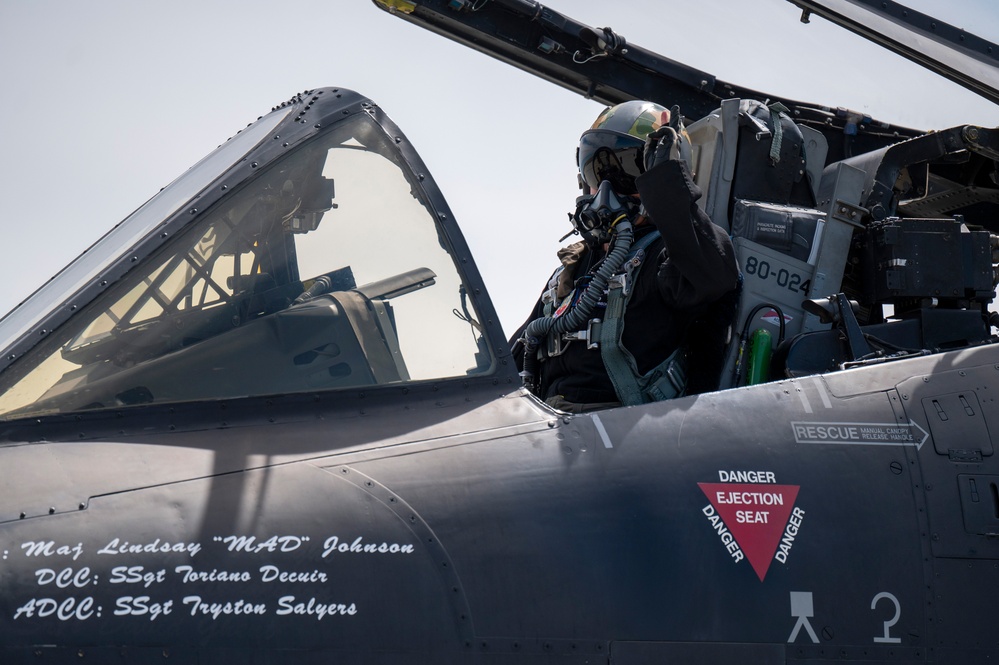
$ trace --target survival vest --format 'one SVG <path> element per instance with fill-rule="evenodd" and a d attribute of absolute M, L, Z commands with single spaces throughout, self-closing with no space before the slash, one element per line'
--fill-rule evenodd
<path fill-rule="evenodd" d="M 603 319 L 591 318 L 585 330 L 547 336 L 546 356 L 560 355 L 568 343 L 579 340 L 585 341 L 588 349 L 598 349 L 605 368 L 620 402 L 626 406 L 676 398 L 685 395 L 687 379 L 688 353 L 686 345 L 682 345 L 663 361 L 645 374 L 640 374 L 635 359 L 623 344 L 624 316 L 633 293 L 634 284 L 647 256 L 649 246 L 662 236 L 656 229 L 634 242 L 621 268 L 609 281 L 606 308 Z M 555 310 L 555 298 L 546 298 L 545 311 L 546 316 L 559 316 L 563 307 L 578 298 L 577 294 L 571 294 L 559 309 Z M 557 282 L 560 268 L 549 283 L 553 287 Z"/>

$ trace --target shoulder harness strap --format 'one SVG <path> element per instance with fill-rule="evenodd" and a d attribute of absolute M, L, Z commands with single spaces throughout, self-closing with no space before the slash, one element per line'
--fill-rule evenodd
<path fill-rule="evenodd" d="M 686 384 L 686 349 L 682 346 L 644 376 L 639 374 L 634 356 L 623 346 L 624 315 L 633 292 L 634 281 L 646 258 L 648 247 L 660 237 L 659 231 L 652 231 L 634 243 L 625 261 L 622 272 L 612 278 L 609 287 L 605 317 L 600 327 L 600 350 L 603 363 L 620 401 L 625 405 L 633 405 L 683 396 Z"/>

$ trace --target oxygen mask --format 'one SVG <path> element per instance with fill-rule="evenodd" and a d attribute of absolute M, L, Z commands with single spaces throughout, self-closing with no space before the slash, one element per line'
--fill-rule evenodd
<path fill-rule="evenodd" d="M 614 192 L 612 185 L 608 180 L 602 180 L 595 194 L 578 197 L 576 201 L 576 211 L 571 217 L 574 228 L 587 242 L 606 242 L 610 239 L 612 227 L 622 219 L 629 219 L 638 212 L 639 204 L 630 197 L 623 197 Z"/>

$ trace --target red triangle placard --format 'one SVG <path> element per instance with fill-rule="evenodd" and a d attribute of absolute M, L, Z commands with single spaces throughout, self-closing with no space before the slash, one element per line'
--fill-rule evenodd
<path fill-rule="evenodd" d="M 762 582 L 775 554 L 796 499 L 800 486 L 766 484 L 708 483 L 698 483 L 743 552 Z"/>

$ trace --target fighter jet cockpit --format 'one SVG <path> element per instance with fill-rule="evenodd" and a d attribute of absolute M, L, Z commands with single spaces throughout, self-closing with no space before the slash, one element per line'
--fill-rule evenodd
<path fill-rule="evenodd" d="M 367 113 L 360 113 L 292 150 L 212 205 L 202 216 L 135 266 L 6 373 L 0 415 L 14 417 L 144 404 L 299 392 L 466 375 L 488 369 L 492 361 L 481 340 L 477 319 L 433 211 L 419 185 L 420 175 L 412 173 L 385 132 Z"/>

